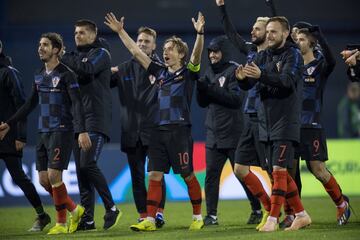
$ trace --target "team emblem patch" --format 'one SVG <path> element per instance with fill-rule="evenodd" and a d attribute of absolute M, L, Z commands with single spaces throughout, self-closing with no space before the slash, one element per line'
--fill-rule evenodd
<path fill-rule="evenodd" d="M 279 73 L 281 68 L 282 63 L 280 61 L 276 63 L 276 66 Z"/>
<path fill-rule="evenodd" d="M 315 67 L 312 66 L 312 67 L 307 68 L 307 72 L 309 76 L 310 75 L 314 72 L 315 68 Z"/>
<path fill-rule="evenodd" d="M 221 76 L 218 80 L 221 88 L 222 87 L 223 87 L 224 84 L 226 79 L 224 76 Z"/>
<path fill-rule="evenodd" d="M 83 57 L 82 62 L 87 62 L 88 60 L 88 58 L 84 58 Z"/>
<path fill-rule="evenodd" d="M 58 84 L 60 80 L 61 79 L 57 76 L 56 76 L 52 78 L 52 81 L 53 87 L 57 87 Z"/>
<path fill-rule="evenodd" d="M 156 79 L 157 78 L 153 75 L 149 75 L 149 80 L 152 85 L 155 83 Z"/>

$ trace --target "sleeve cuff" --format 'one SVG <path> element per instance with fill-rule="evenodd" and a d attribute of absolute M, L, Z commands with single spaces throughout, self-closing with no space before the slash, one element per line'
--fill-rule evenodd
<path fill-rule="evenodd" d="M 195 72 L 195 73 L 200 71 L 200 64 L 194 65 L 193 63 L 189 62 L 187 66 L 187 67 L 190 71 Z"/>

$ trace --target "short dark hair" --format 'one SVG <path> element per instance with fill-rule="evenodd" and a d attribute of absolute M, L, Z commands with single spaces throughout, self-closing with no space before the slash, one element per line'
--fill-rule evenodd
<path fill-rule="evenodd" d="M 82 19 L 78 20 L 75 24 L 75 27 L 84 27 L 84 26 L 88 28 L 91 31 L 95 33 L 97 33 L 97 27 L 95 23 L 95 22 L 92 21 L 87 19 Z"/>
<path fill-rule="evenodd" d="M 301 28 L 303 29 L 299 29 L 297 33 L 298 34 L 303 34 L 308 38 L 310 43 L 310 47 L 313 48 L 317 45 L 317 40 L 309 31 L 309 29 L 305 28 Z"/>
<path fill-rule="evenodd" d="M 138 29 L 138 32 L 137 30 L 138 35 L 142 33 L 144 33 L 153 37 L 155 42 L 156 40 L 157 34 L 155 30 L 151 28 L 142 26 Z"/>
<path fill-rule="evenodd" d="M 279 22 L 281 25 L 284 31 L 285 30 L 290 32 L 290 26 L 289 22 L 286 17 L 282 16 L 274 16 L 276 17 L 272 17 L 268 20 L 267 24 L 269 24 L 271 22 Z"/>
<path fill-rule="evenodd" d="M 177 49 L 180 54 L 184 54 L 184 56 L 181 60 L 181 64 L 184 65 L 185 65 L 187 56 L 189 51 L 187 43 L 185 42 L 180 38 L 176 36 L 173 36 L 165 40 L 164 45 L 169 42 L 173 43 L 174 47 L 175 45 Z"/>
<path fill-rule="evenodd" d="M 63 40 L 61 35 L 57 33 L 51 32 L 47 32 L 49 33 L 43 33 L 41 36 L 41 38 L 45 38 L 49 39 L 53 48 L 58 48 L 59 50 L 60 51 L 63 47 Z"/>

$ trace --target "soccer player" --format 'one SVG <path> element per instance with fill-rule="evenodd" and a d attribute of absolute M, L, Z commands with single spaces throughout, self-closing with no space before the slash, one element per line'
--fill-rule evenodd
<path fill-rule="evenodd" d="M 77 51 L 75 52 L 65 53 L 61 60 L 64 64 L 71 68 L 78 76 L 82 101 L 84 106 L 85 126 L 89 134 L 92 144 L 90 151 L 82 151 L 77 144 L 74 144 L 74 154 L 81 200 L 81 204 L 85 207 L 85 213 L 81 220 L 77 230 L 91 230 L 95 229 L 94 215 L 95 201 L 95 188 L 103 201 L 106 212 L 104 218 L 104 222 L 103 229 L 107 230 L 115 226 L 118 222 L 122 214 L 115 204 L 105 178 L 97 164 L 104 142 L 109 141 L 111 122 L 111 97 L 110 82 L 111 74 L 110 55 L 106 41 L 97 37 L 97 27 L 95 23 L 89 20 L 78 20 L 75 24 L 75 40 Z"/>
<path fill-rule="evenodd" d="M 313 26 L 308 29 L 300 29 L 297 34 L 297 42 L 304 60 L 303 83 L 302 99 L 300 143 L 295 152 L 295 158 L 305 160 L 309 170 L 323 185 L 325 189 L 337 207 L 337 219 L 338 225 L 343 225 L 347 223 L 350 216 L 349 200 L 342 192 L 334 176 L 327 170 L 325 162 L 328 159 L 325 132 L 321 120 L 321 114 L 324 90 L 328 78 L 335 66 L 335 60 L 329 47 L 327 42 L 318 26 Z M 321 48 L 321 57 L 317 58 L 314 55 L 314 48 L 318 42 Z"/>
<path fill-rule="evenodd" d="M 65 184 L 62 181 L 62 170 L 67 169 L 72 149 L 72 144 L 74 136 L 74 130 L 78 135 L 78 144 L 85 152 L 92 146 L 87 132 L 85 132 L 85 124 L 83 116 L 83 109 L 80 96 L 79 86 L 76 80 L 75 74 L 67 67 L 58 60 L 63 48 L 63 42 L 61 36 L 56 33 L 46 33 L 41 35 L 38 50 L 40 60 L 44 62 L 44 67 L 39 70 L 35 75 L 35 79 L 30 96 L 22 107 L 4 123 L 0 127 L 0 139 L 2 139 L 14 124 L 24 119 L 38 105 L 40 106 L 39 127 L 39 138 L 36 150 L 37 156 L 36 167 L 39 172 L 39 176 L 40 184 L 50 193 L 53 198 L 57 214 L 56 225 L 49 230 L 48 234 L 63 234 L 68 233 L 68 229 L 66 219 L 67 210 L 71 211 L 71 219 L 69 228 L 69 232 L 77 227 L 80 219 L 84 212 L 84 208 L 80 205 L 76 205 L 68 195 Z"/>
<path fill-rule="evenodd" d="M 37 215 L 32 227 L 28 231 L 42 231 L 45 226 L 50 223 L 51 220 L 49 215 L 45 212 L 40 198 L 33 184 L 24 171 L 22 167 L 22 151 L 26 143 L 26 119 L 23 119 L 16 124 L 11 126 L 11 130 L 7 135 L 0 143 L 0 159 L 3 159 L 7 169 L 9 172 L 13 180 L 20 188 L 35 210 Z M 13 67 L 12 67 L 8 57 L 4 54 L 2 42 L 0 40 L 0 122 L 5 121 L 13 115 L 25 102 L 25 97 L 19 71 Z"/>
<path fill-rule="evenodd" d="M 240 84 L 247 88 L 259 82 L 261 104 L 258 110 L 259 118 L 259 135 L 260 141 L 264 142 L 266 149 L 266 156 L 272 168 L 273 181 L 270 212 L 266 222 L 258 231 L 267 232 L 276 231 L 280 210 L 285 200 L 285 196 L 288 196 L 287 200 L 295 212 L 296 217 L 291 226 L 284 230 L 297 230 L 311 224 L 311 219 L 304 209 L 300 199 L 296 185 L 286 169 L 292 166 L 292 162 L 294 158 L 294 145 L 299 142 L 300 134 L 300 115 L 303 61 L 299 50 L 291 43 L 286 40 L 290 32 L 290 27 L 288 21 L 285 17 L 271 17 L 267 23 L 266 28 L 266 36 L 268 43 L 268 47 L 262 54 L 258 54 L 253 62 L 248 63 L 244 66 L 240 65 L 236 71 L 236 75 Z M 255 183 L 259 181 L 254 174 L 252 178 L 253 183 L 245 182 L 250 184 L 249 189 L 258 194 L 264 195 L 261 184 Z"/>
<path fill-rule="evenodd" d="M 210 65 L 205 74 L 198 83 L 197 88 L 197 99 L 200 106 L 208 109 L 206 117 L 206 167 L 205 190 L 205 196 L 207 208 L 207 215 L 204 220 L 204 225 L 218 225 L 217 209 L 219 194 L 219 187 L 221 172 L 226 161 L 229 157 L 232 167 L 234 166 L 235 151 L 242 129 L 242 114 L 240 110 L 244 98 L 244 94 L 240 89 L 234 75 L 237 66 L 234 62 L 230 62 L 230 42 L 226 36 L 219 36 L 211 40 L 208 49 L 208 57 L 210 61 Z M 239 180 L 245 190 L 246 194 L 250 194 L 249 198 L 256 201 L 260 205 L 257 199 L 251 193 L 243 183 Z"/>
<path fill-rule="evenodd" d="M 260 100 L 258 84 L 249 89 L 244 89 L 249 91 L 244 106 L 244 130 L 241 134 L 239 140 L 236 150 L 234 170 L 235 175 L 244 182 L 246 186 L 250 186 L 250 184 L 255 184 L 259 187 L 262 186 L 260 182 L 255 182 L 254 174 L 250 170 L 250 166 L 259 166 L 266 170 L 267 170 L 267 164 L 265 160 L 265 154 L 263 145 L 259 141 L 258 118 L 258 108 Z M 262 53 L 267 48 L 266 33 L 266 23 L 269 18 L 267 17 L 258 17 L 253 26 L 251 33 L 251 42 L 246 42 L 237 32 L 227 12 L 225 2 L 224 0 L 216 0 L 216 3 L 219 8 L 224 31 L 232 43 L 239 52 L 246 55 L 248 62 L 251 62 L 257 55 Z M 252 193 L 248 194 L 253 210 L 248 221 L 249 224 L 259 224 L 255 229 L 259 229 L 265 222 L 268 216 L 270 209 L 270 199 L 263 189 L 261 192 L 266 194 L 260 195 L 256 194 L 252 195 Z M 257 196 L 262 203 L 265 209 L 264 215 L 261 209 L 260 203 L 249 196 Z"/>
<path fill-rule="evenodd" d="M 204 42 L 204 29 L 205 19 L 200 12 L 197 21 L 192 19 L 197 35 L 192 54 L 190 58 L 190 62 L 186 65 L 186 60 L 188 49 L 187 44 L 178 37 L 174 36 L 166 40 L 163 46 L 163 55 L 165 66 L 159 65 L 143 52 L 129 36 L 124 29 L 124 18 L 122 17 L 119 22 L 111 12 L 105 16 L 105 24 L 118 34 L 121 40 L 131 53 L 149 73 L 155 76 L 158 86 L 158 109 L 156 117 L 158 125 L 151 135 L 152 140 L 149 146 L 149 185 L 147 197 L 147 219 L 137 224 L 132 225 L 131 229 L 135 231 L 151 231 L 156 230 L 155 219 L 155 215 L 162 197 L 162 180 L 164 173 L 168 173 L 172 166 L 174 173 L 180 173 L 186 183 L 193 208 L 193 221 L 189 229 L 194 230 L 201 229 L 204 225 L 201 214 L 201 189 L 198 181 L 193 171 L 192 159 L 193 141 L 191 136 L 190 109 L 193 88 L 198 76 L 200 68 L 201 55 Z"/>
<path fill-rule="evenodd" d="M 118 89 L 120 103 L 121 137 L 121 150 L 126 153 L 131 173 L 133 195 L 139 216 L 139 222 L 147 218 L 146 202 L 147 194 L 145 182 L 145 165 L 148 153 L 148 147 L 151 141 L 150 136 L 151 130 L 156 126 L 154 120 L 154 115 L 156 111 L 156 86 L 154 76 L 149 74 L 140 64 L 134 57 L 118 66 L 112 68 L 111 87 L 117 87 Z M 136 43 L 140 49 L 155 62 L 161 63 L 159 56 L 155 53 L 157 32 L 149 27 L 139 27 Z M 166 197 L 166 187 L 163 181 L 162 188 L 162 198 L 157 211 L 155 221 L 158 229 L 165 223 L 163 215 L 163 211 Z"/>

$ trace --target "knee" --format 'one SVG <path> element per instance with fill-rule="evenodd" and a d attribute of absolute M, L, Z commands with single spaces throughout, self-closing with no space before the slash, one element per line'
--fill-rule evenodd
<path fill-rule="evenodd" d="M 20 177 L 18 176 L 14 176 L 16 177 L 12 177 L 13 182 L 17 185 L 20 186 L 18 185 L 22 185 L 20 184 L 28 179 L 26 178 Z"/>
<path fill-rule="evenodd" d="M 243 179 L 249 172 L 249 168 L 248 166 L 244 166 L 239 164 L 235 164 L 234 169 L 234 173 L 236 176 L 236 177 L 241 178 L 239 179 L 243 181 Z"/>
<path fill-rule="evenodd" d="M 62 181 L 61 176 L 61 172 L 57 171 L 50 171 L 48 175 L 48 178 L 51 185 L 54 185 Z"/>
<path fill-rule="evenodd" d="M 161 181 L 163 177 L 163 173 L 161 172 L 156 171 L 152 171 L 150 172 L 149 173 L 149 180 L 157 181 Z"/>

